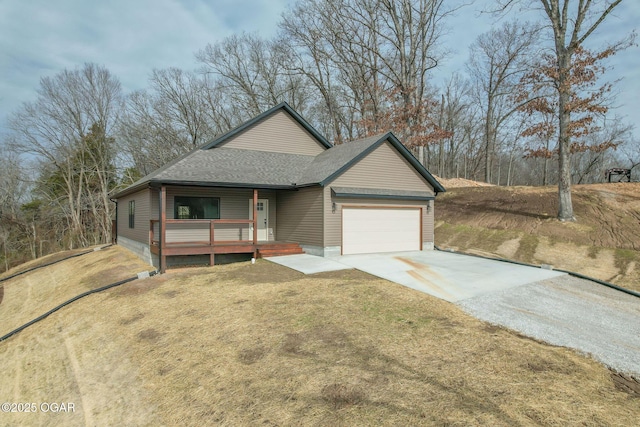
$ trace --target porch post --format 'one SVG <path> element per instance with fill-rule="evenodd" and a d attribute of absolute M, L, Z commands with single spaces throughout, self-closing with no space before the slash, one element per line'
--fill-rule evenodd
<path fill-rule="evenodd" d="M 254 258 L 258 257 L 257 256 L 257 237 L 258 231 L 257 227 L 258 221 L 257 207 L 258 199 L 258 191 L 257 189 L 253 189 L 253 236 L 254 254 Z"/>
<path fill-rule="evenodd" d="M 163 184 L 160 189 L 160 225 L 159 229 L 160 235 L 160 272 L 164 273 L 166 269 L 166 257 L 164 249 L 166 248 L 166 221 L 167 217 L 166 212 L 166 188 Z"/>
<path fill-rule="evenodd" d="M 210 219 L 210 228 L 209 233 L 210 231 L 209 239 L 209 243 L 211 247 L 211 253 L 209 254 L 210 260 L 210 266 L 214 266 L 215 264 L 215 256 L 213 247 L 214 245 L 214 236 L 215 232 L 214 225 L 214 221 Z"/>

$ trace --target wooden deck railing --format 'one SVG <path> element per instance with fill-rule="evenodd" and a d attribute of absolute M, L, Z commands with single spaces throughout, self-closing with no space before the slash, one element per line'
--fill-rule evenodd
<path fill-rule="evenodd" d="M 255 237 L 255 233 L 251 233 L 250 228 L 254 225 L 254 221 L 249 219 L 186 220 L 171 219 L 167 219 L 165 225 L 166 229 L 164 246 L 189 244 L 194 245 L 205 245 L 212 246 L 217 243 L 218 244 L 251 243 L 256 244 Z M 150 220 L 149 238 L 152 245 L 160 245 L 160 220 Z M 226 236 L 216 240 L 215 236 L 217 230 Z M 240 225 L 238 227 L 223 227 L 234 224 Z M 245 227 L 247 238 L 243 238 Z M 238 238 L 228 238 L 233 235 Z M 216 225 L 223 226 L 216 229 Z"/>

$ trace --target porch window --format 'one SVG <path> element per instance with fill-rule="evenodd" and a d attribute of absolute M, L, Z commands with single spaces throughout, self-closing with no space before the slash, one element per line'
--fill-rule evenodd
<path fill-rule="evenodd" d="M 129 224 L 128 224 L 131 229 L 135 228 L 135 200 L 131 200 L 130 202 L 129 200 L 129 209 L 128 216 Z"/>
<path fill-rule="evenodd" d="M 174 216 L 175 219 L 220 219 L 219 198 L 207 197 L 194 197 L 176 196 L 174 200 L 175 209 Z"/>

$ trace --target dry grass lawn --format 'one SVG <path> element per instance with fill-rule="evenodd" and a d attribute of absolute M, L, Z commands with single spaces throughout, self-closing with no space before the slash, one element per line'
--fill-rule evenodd
<path fill-rule="evenodd" d="M 154 268 L 131 256 L 130 252 L 120 247 L 115 246 L 66 260 L 48 267 L 33 271 L 1 283 L 3 296 L 0 300 L 0 337 L 64 302 L 79 294 L 132 276 L 139 272 L 151 270 Z M 53 254 L 47 257 L 32 261 L 9 271 L 2 277 L 7 277 L 20 271 L 57 260 L 86 250 L 86 249 Z"/>
<path fill-rule="evenodd" d="M 206 268 L 174 270 L 165 275 L 130 283 L 83 299 L 0 344 L 0 362 L 4 368 L 0 391 L 0 400 L 22 402 L 75 402 L 76 412 L 69 414 L 1 414 L 0 425 L 344 425 L 635 425 L 640 415 L 640 398 L 616 389 L 607 368 L 570 350 L 549 346 L 473 319 L 451 304 L 354 270 L 306 276 L 260 259 L 256 264 L 242 263 Z M 94 279 L 113 275 L 119 264 L 115 261 L 103 265 L 105 273 L 94 272 Z M 79 273 L 68 275 L 65 286 L 81 287 Z"/>

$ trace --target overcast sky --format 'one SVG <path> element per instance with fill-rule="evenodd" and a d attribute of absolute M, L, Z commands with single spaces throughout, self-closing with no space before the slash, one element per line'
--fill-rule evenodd
<path fill-rule="evenodd" d="M 125 93 L 146 87 L 149 74 L 153 68 L 177 67 L 189 70 L 197 68 L 194 52 L 231 34 L 244 31 L 257 32 L 265 38 L 275 34 L 280 16 L 292 0 L 0 0 L 0 133 L 6 132 L 6 117 L 23 102 L 35 100 L 40 77 L 55 75 L 66 68 L 72 69 L 86 62 L 93 62 L 107 67 L 121 82 Z M 453 52 L 434 78 L 440 84 L 455 70 L 461 70 L 468 55 L 468 47 L 479 34 L 489 30 L 494 20 L 477 12 L 484 0 L 480 0 L 477 5 L 465 8 L 449 22 L 450 28 L 445 40 L 446 47 Z M 640 50 L 636 46 L 619 54 L 609 63 L 616 68 L 609 76 L 623 79 L 618 85 L 619 92 L 617 114 L 626 117 L 628 123 L 640 125 Z M 640 21 L 640 0 L 625 0 L 615 16 L 611 16 L 593 40 L 597 43 L 620 38 L 638 26 Z M 636 140 L 640 134 L 640 129 L 635 129 Z"/>

